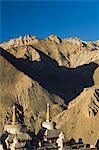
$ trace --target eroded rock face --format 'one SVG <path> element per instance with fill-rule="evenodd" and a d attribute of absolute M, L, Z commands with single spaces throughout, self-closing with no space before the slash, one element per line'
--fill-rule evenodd
<path fill-rule="evenodd" d="M 52 118 L 54 117 L 57 124 L 57 127 L 64 131 L 65 135 L 69 139 L 73 137 L 76 139 L 81 138 L 87 143 L 94 144 L 99 134 L 97 131 L 99 131 L 99 126 L 98 128 L 97 122 L 99 122 L 99 89 L 99 47 L 98 42 L 85 42 L 77 38 L 59 39 L 56 35 L 52 35 L 45 39 L 39 41 L 35 36 L 28 35 L 20 38 L 11 40 L 7 42 L 0 44 L 1 49 L 0 64 L 0 81 L 2 86 L 0 88 L 0 113 L 0 124 L 3 128 L 5 124 L 11 121 L 11 116 L 12 112 L 11 107 L 15 102 L 17 106 L 17 116 L 21 122 L 22 122 L 26 125 L 28 130 L 38 132 L 42 122 L 45 118 L 46 103 L 49 102 L 51 105 Z M 3 129 L 2 127 L 1 133 Z"/>

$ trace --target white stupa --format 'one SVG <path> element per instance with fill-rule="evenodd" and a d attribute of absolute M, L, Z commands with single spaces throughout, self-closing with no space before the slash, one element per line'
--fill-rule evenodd
<path fill-rule="evenodd" d="M 29 136 L 30 135 L 24 132 L 22 132 L 20 124 L 19 125 L 16 119 L 16 117 L 15 104 L 13 107 L 12 122 L 12 123 L 5 126 L 4 130 L 8 132 L 9 133 L 11 134 L 8 134 L 7 139 L 6 137 L 5 141 L 7 148 L 12 150 L 19 149 L 25 146 L 26 142 L 29 140 L 31 140 L 31 137 Z"/>
<path fill-rule="evenodd" d="M 16 122 L 16 118 L 15 105 L 13 107 L 12 122 L 12 123 L 5 126 L 4 129 L 6 131 L 11 134 L 16 134 L 20 132 L 21 128 L 21 126 Z"/>
<path fill-rule="evenodd" d="M 49 143 L 53 143 L 53 139 L 54 141 L 55 142 L 59 136 L 60 131 L 59 130 L 55 128 L 55 122 L 51 121 L 50 112 L 50 106 L 48 102 L 47 104 L 47 108 L 46 117 L 46 121 L 42 123 L 42 127 L 45 128 L 44 137 L 43 136 L 44 141 L 47 141 Z"/>
<path fill-rule="evenodd" d="M 57 142 L 58 146 L 59 146 L 59 150 L 63 150 L 64 148 L 64 143 L 63 145 L 65 137 L 63 133 L 61 132 L 59 135 L 59 137 L 56 142 Z"/>
<path fill-rule="evenodd" d="M 48 102 L 47 105 L 47 110 L 46 117 L 46 121 L 42 123 L 42 127 L 43 127 L 49 130 L 53 130 L 54 128 L 54 121 L 53 123 L 50 119 L 50 106 Z"/>

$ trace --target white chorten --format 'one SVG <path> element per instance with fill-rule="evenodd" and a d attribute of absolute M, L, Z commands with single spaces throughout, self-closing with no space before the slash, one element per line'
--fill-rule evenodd
<path fill-rule="evenodd" d="M 16 117 L 15 106 L 14 104 L 13 109 L 12 120 L 12 124 L 9 124 L 4 127 L 4 130 L 11 134 L 16 134 L 20 132 L 21 128 L 21 127 L 16 121 Z"/>
<path fill-rule="evenodd" d="M 48 130 L 53 130 L 54 128 L 54 121 L 53 123 L 50 119 L 50 106 L 48 102 L 47 105 L 47 110 L 46 117 L 46 121 L 42 123 L 42 127 L 46 128 Z"/>
<path fill-rule="evenodd" d="M 58 150 L 63 150 L 64 148 L 63 141 L 64 143 L 64 138 L 65 138 L 63 133 L 62 132 L 59 134 L 59 138 L 57 139 L 57 143 L 59 147 Z"/>

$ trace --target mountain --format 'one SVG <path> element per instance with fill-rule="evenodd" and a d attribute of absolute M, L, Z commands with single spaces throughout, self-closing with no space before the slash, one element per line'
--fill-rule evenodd
<path fill-rule="evenodd" d="M 27 36 L 17 38 L 0 44 L 0 49 L 1 53 L 0 60 L 0 80 L 1 84 L 0 91 L 0 111 L 2 112 L 0 115 L 0 123 L 1 127 L 2 127 L 10 121 L 12 112 L 11 107 L 15 102 L 17 106 L 17 117 L 19 122 L 24 124 L 27 128 L 29 130 L 37 133 L 39 131 L 41 123 L 45 118 L 46 103 L 50 102 L 51 106 L 51 115 L 57 124 L 57 128 L 61 129 L 64 132 L 67 139 L 74 138 L 76 139 L 81 138 L 87 143 L 95 143 L 99 135 L 99 128 L 97 124 L 99 120 L 99 41 L 91 42 L 82 41 L 78 38 L 69 38 L 61 39 L 55 35 L 51 35 L 45 39 L 41 40 L 34 36 L 30 35 L 25 35 Z M 1 128 L 1 133 L 4 129 Z"/>

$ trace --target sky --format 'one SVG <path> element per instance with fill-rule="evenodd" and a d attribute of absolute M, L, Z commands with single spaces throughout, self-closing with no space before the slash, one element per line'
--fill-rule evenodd
<path fill-rule="evenodd" d="M 46 38 L 47 37 L 52 34 L 56 34 L 58 37 L 63 38 L 74 37 L 78 37 L 82 40 L 88 41 L 92 41 L 99 40 L 99 1 L 97 0 L 75 0 L 71 1 L 71 0 L 66 1 L 68 0 L 61 1 L 63 0 L 58 1 L 54 0 L 46 1 L 48 0 L 39 1 L 27 0 L 29 1 L 23 0 L 16 0 L 18 1 L 12 0 L 13 1 L 5 0 L 1 0 L 0 3 L 0 18 L 1 22 L 0 29 L 0 43 L 4 42 L 17 37 L 26 35 L 28 34 L 36 36 L 40 39 Z"/>

